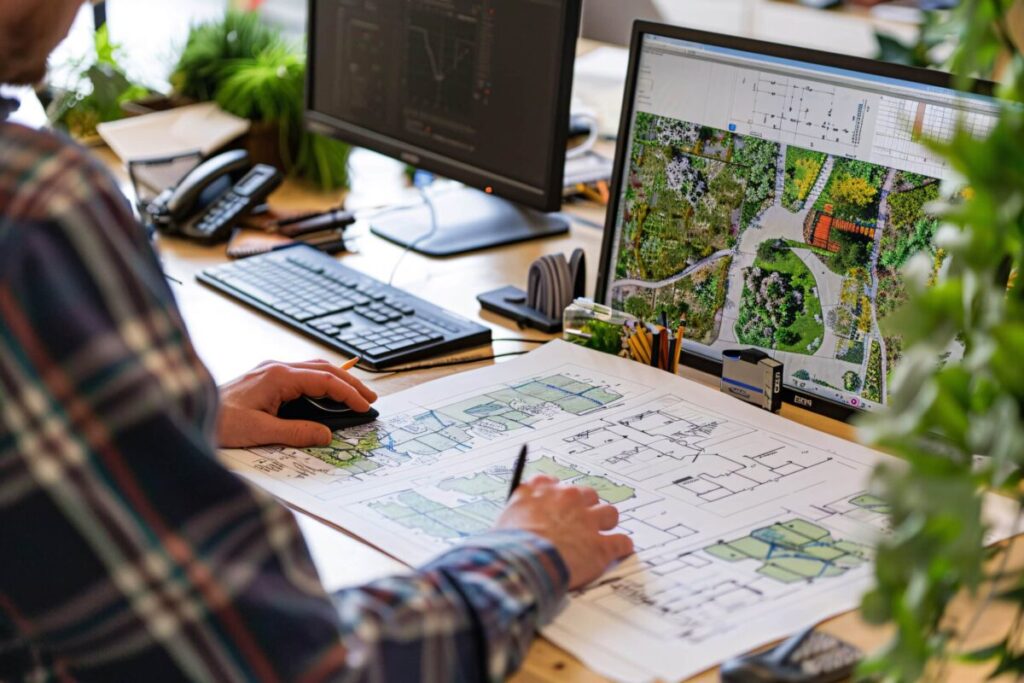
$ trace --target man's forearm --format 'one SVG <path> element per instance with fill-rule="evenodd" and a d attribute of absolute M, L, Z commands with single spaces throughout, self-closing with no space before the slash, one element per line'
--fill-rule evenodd
<path fill-rule="evenodd" d="M 410 576 L 392 578 L 337 593 L 334 598 L 342 623 L 346 662 L 338 666 L 354 674 L 353 669 L 363 669 L 368 679 L 371 671 L 385 680 L 404 681 L 421 680 L 500 681 L 519 666 L 538 627 L 551 619 L 567 589 L 568 573 L 557 551 L 546 541 L 528 532 L 500 531 L 471 539 L 463 546 L 445 554 Z"/>

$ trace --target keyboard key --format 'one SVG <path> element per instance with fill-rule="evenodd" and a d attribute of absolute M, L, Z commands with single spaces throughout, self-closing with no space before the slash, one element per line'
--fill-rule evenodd
<path fill-rule="evenodd" d="M 489 333 L 485 328 L 449 316 L 435 305 L 356 272 L 308 247 L 294 247 L 286 251 L 271 253 L 212 267 L 201 274 L 200 279 L 230 295 L 256 300 L 273 309 L 279 317 L 294 327 L 317 331 L 324 342 L 348 353 L 356 352 L 377 359 L 371 363 L 385 368 L 390 363 L 407 362 L 418 347 L 429 346 L 438 353 L 488 341 Z M 217 207 L 226 221 L 233 210 L 232 206 Z"/>
<path fill-rule="evenodd" d="M 368 287 L 357 287 L 356 291 L 375 301 L 382 301 L 387 298 L 387 294 L 380 290 L 372 287 L 366 288 Z"/>

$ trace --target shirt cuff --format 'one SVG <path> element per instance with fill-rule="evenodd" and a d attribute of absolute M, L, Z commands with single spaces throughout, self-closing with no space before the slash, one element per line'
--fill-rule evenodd
<path fill-rule="evenodd" d="M 469 538 L 461 544 L 460 548 L 489 551 L 504 564 L 513 575 L 521 579 L 537 602 L 538 625 L 548 624 L 557 613 L 568 590 L 569 571 L 560 553 L 550 541 L 532 532 L 514 529 L 492 531 Z"/>

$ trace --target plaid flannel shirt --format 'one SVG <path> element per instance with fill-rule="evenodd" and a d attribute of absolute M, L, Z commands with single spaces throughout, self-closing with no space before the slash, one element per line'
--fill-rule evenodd
<path fill-rule="evenodd" d="M 152 250 L 111 178 L 79 148 L 57 137 L 0 121 L 0 680 L 205 681 L 469 681 L 502 678 L 518 666 L 539 624 L 550 618 L 567 585 L 567 569 L 551 544 L 526 532 L 497 532 L 480 536 L 417 571 L 328 596 L 323 589 L 290 512 L 217 463 L 211 443 L 217 405 L 217 389 L 195 353 Z"/>

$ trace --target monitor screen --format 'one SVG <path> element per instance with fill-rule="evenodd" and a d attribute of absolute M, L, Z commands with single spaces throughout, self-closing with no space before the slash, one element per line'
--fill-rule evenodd
<path fill-rule="evenodd" d="M 945 76 L 910 81 L 861 70 L 825 66 L 824 54 L 781 48 L 771 54 L 759 43 L 730 39 L 731 45 L 641 33 L 626 105 L 626 136 L 619 148 L 619 183 L 612 204 L 598 296 L 610 304 L 645 319 L 686 317 L 685 352 L 716 362 L 725 348 L 757 347 L 784 362 L 787 387 L 859 410 L 884 404 L 891 376 L 901 357 L 901 339 L 884 322 L 907 296 L 901 269 L 913 256 L 923 253 L 937 270 L 943 258 L 932 242 L 939 223 L 927 210 L 953 169 L 924 143 L 928 138 L 949 138 L 959 117 L 975 133 L 982 136 L 996 121 L 997 103 L 992 97 L 962 93 L 934 83 Z M 822 57 L 808 61 L 778 57 L 778 53 Z M 857 60 L 833 58 L 834 64 L 868 64 Z"/>
<path fill-rule="evenodd" d="M 310 73 L 307 91 L 307 119 L 313 127 L 420 167 L 540 209 L 556 210 L 560 203 L 572 68 L 581 0 L 396 0 L 369 2 L 364 0 L 311 0 L 309 35 Z"/>

